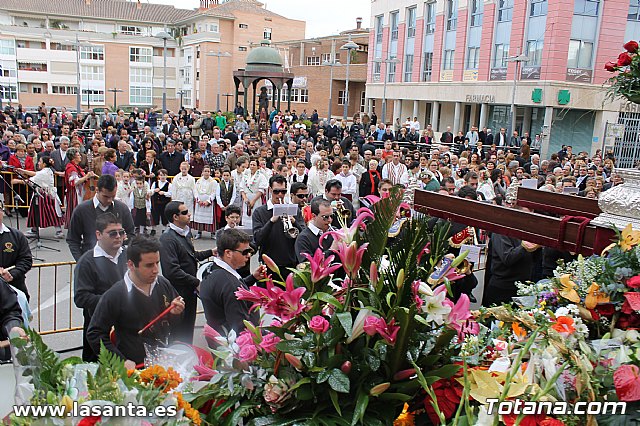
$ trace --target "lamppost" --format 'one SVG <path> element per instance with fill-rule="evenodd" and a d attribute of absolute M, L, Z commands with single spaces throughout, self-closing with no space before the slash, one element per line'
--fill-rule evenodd
<path fill-rule="evenodd" d="M 182 111 L 183 107 L 183 97 L 187 92 L 185 90 L 181 90 L 176 93 L 179 95 L 180 99 L 180 108 Z"/>
<path fill-rule="evenodd" d="M 383 59 L 377 59 L 372 62 L 377 63 L 382 63 L 386 64 L 384 72 L 383 94 L 382 105 L 382 113 L 381 118 L 384 123 L 386 119 L 386 106 L 387 108 L 386 92 L 388 77 L 388 64 L 395 64 L 400 62 L 400 60 L 394 57 L 391 58 Z"/>
<path fill-rule="evenodd" d="M 167 86 L 166 82 L 167 78 L 167 41 L 173 38 L 168 32 L 162 31 L 155 35 L 156 38 L 163 40 L 163 83 L 162 106 L 162 115 L 163 117 L 167 110 L 167 104 L 166 106 L 167 98 L 166 96 Z"/>
<path fill-rule="evenodd" d="M 228 52 L 223 52 L 219 51 L 217 52 L 208 52 L 206 55 L 210 57 L 218 57 L 217 64 L 218 73 L 217 80 L 217 85 L 216 106 L 216 111 L 220 110 L 220 102 L 221 80 L 221 57 L 229 57 L 232 55 Z"/>
<path fill-rule="evenodd" d="M 328 118 L 329 122 L 331 120 L 332 112 L 332 104 L 333 82 L 333 68 L 336 66 L 342 65 L 337 61 L 333 60 L 334 61 L 324 61 L 322 65 L 330 67 L 330 74 L 329 95 L 328 114 Z"/>
<path fill-rule="evenodd" d="M 516 56 L 507 58 L 506 62 L 515 62 L 515 70 L 513 83 L 511 104 L 510 111 L 510 130 L 509 135 L 513 135 L 513 131 L 515 130 L 516 126 L 516 113 L 515 98 L 517 87 L 518 76 L 521 62 L 529 62 L 529 57 L 524 54 L 521 54 Z"/>
<path fill-rule="evenodd" d="M 347 120 L 349 97 L 350 99 L 349 92 L 349 68 L 351 60 L 351 51 L 357 49 L 358 45 L 351 40 L 351 36 L 349 36 L 349 41 L 339 48 L 347 51 L 347 63 L 346 72 L 345 91 L 345 95 L 343 117 L 343 121 L 346 125 Z"/>
<path fill-rule="evenodd" d="M 230 93 L 226 93 L 222 95 L 226 98 L 226 110 L 229 111 L 229 99 L 230 97 L 234 97 L 235 95 Z"/>
<path fill-rule="evenodd" d="M 77 83 L 76 106 L 76 114 L 80 114 L 81 110 L 81 94 L 82 96 L 81 87 L 81 82 L 80 59 L 81 59 L 80 50 L 83 47 L 91 47 L 94 45 L 92 43 L 84 42 L 80 42 L 78 37 L 78 33 L 76 31 L 75 38 L 75 42 L 71 40 L 66 40 L 64 41 L 74 45 L 76 52 L 76 71 Z M 88 102 L 90 96 L 87 92 Z"/>
<path fill-rule="evenodd" d="M 117 113 L 118 108 L 117 107 L 117 93 L 120 93 L 124 91 L 121 89 L 115 88 L 111 88 L 107 90 L 112 93 L 113 93 L 113 98 L 114 106 L 113 104 L 114 109 L 114 113 L 118 114 Z"/>

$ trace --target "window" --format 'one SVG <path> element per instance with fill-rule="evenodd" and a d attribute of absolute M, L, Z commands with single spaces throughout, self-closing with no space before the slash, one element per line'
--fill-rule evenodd
<path fill-rule="evenodd" d="M 396 65 L 398 65 L 394 62 L 391 62 L 387 63 L 387 81 L 391 82 L 395 81 Z"/>
<path fill-rule="evenodd" d="M 80 51 L 80 59 L 85 60 L 95 60 L 104 61 L 104 46 L 81 46 Z"/>
<path fill-rule="evenodd" d="M 337 62 L 338 58 L 332 59 L 332 54 L 330 53 L 324 53 L 322 54 L 321 55 L 321 63 L 329 62 L 332 63 L 335 61 Z"/>
<path fill-rule="evenodd" d="M 390 20 L 391 36 L 391 40 L 397 40 L 398 38 L 398 18 L 399 12 L 395 11 L 390 13 Z"/>
<path fill-rule="evenodd" d="M 454 66 L 454 62 L 455 50 L 445 50 L 444 58 L 443 63 L 443 69 L 446 70 L 453 70 Z"/>
<path fill-rule="evenodd" d="M 127 35 L 142 35 L 142 29 L 141 27 L 133 26 L 120 26 L 120 33 Z"/>
<path fill-rule="evenodd" d="M 17 77 L 17 72 L 16 65 L 15 61 L 4 61 L 0 60 L 0 77 L 13 77 L 13 78 Z"/>
<path fill-rule="evenodd" d="M 180 76 L 183 81 L 183 83 L 188 85 L 191 84 L 191 67 L 187 67 L 180 69 Z"/>
<path fill-rule="evenodd" d="M 309 102 L 309 98 L 308 89 L 298 89 L 300 94 L 299 104 L 300 103 L 307 103 Z"/>
<path fill-rule="evenodd" d="M 347 93 L 343 90 L 340 90 L 338 93 L 338 105 L 343 105 L 348 104 L 348 100 L 346 94 Z"/>
<path fill-rule="evenodd" d="M 145 63 L 152 63 L 153 48 L 129 47 L 130 53 L 130 59 L 129 60 L 130 62 Z"/>
<path fill-rule="evenodd" d="M 373 63 L 373 81 L 376 82 L 380 81 L 381 67 L 381 62 L 378 61 Z"/>
<path fill-rule="evenodd" d="M 628 20 L 633 21 L 640 21 L 640 1 L 638 0 L 630 0 L 630 3 L 628 15 Z M 2 53 L 1 48 L 1 44 L 0 45 L 0 53 Z M 0 40 L 0 44 L 2 41 L 3 40 Z"/>
<path fill-rule="evenodd" d="M 466 67 L 465 68 L 469 70 L 473 70 L 478 69 L 479 63 L 479 54 L 480 48 L 478 47 L 469 47 L 467 51 L 466 63 Z"/>
<path fill-rule="evenodd" d="M 543 16 L 547 14 L 547 0 L 531 0 L 530 15 L 528 16 L 532 17 L 539 16 Z"/>
<path fill-rule="evenodd" d="M 238 50 L 242 52 L 246 52 L 247 51 L 247 47 L 245 46 L 240 46 L 239 45 Z"/>
<path fill-rule="evenodd" d="M 477 27 L 482 26 L 482 21 L 483 11 L 482 0 L 471 0 L 471 18 L 470 27 Z"/>
<path fill-rule="evenodd" d="M 600 3 L 600 0 L 575 0 L 574 7 L 574 14 L 581 15 L 594 16 L 598 16 L 599 7 Z"/>
<path fill-rule="evenodd" d="M 20 93 L 28 93 L 29 85 L 25 83 L 20 83 L 19 85 L 19 89 Z"/>
<path fill-rule="evenodd" d="M 360 113 L 364 113 L 366 108 L 366 92 L 362 91 L 364 92 L 361 92 L 360 109 Z"/>
<path fill-rule="evenodd" d="M 76 95 L 77 93 L 77 86 L 64 86 L 54 85 L 52 86 L 51 87 L 51 93 L 55 94 L 72 95 Z"/>
<path fill-rule="evenodd" d="M 72 44 L 55 43 L 51 43 L 50 45 L 50 49 L 52 50 L 63 51 L 74 51 L 76 50 L 76 46 Z"/>
<path fill-rule="evenodd" d="M 290 98 L 292 103 L 308 103 L 308 89 L 304 88 L 291 88 Z M 286 84 L 282 89 L 280 98 L 281 102 L 288 102 L 288 92 Z"/>
<path fill-rule="evenodd" d="M 129 71 L 130 75 L 129 76 L 130 82 L 133 83 L 152 84 L 152 68 L 144 68 L 132 67 Z"/>
<path fill-rule="evenodd" d="M 270 28 L 264 28 L 263 37 L 263 39 L 267 40 L 271 40 L 272 38 L 272 29 Z"/>
<path fill-rule="evenodd" d="M 104 66 L 86 65 L 81 65 L 80 69 L 81 71 L 81 81 L 104 81 Z"/>
<path fill-rule="evenodd" d="M 436 3 L 426 3 L 426 10 L 425 14 L 426 18 L 425 23 L 425 30 L 426 34 L 432 34 L 435 32 L 436 12 Z"/>
<path fill-rule="evenodd" d="M 104 104 L 105 99 L 104 95 L 104 91 L 100 90 L 84 89 L 82 91 L 82 103 L 89 104 Z"/>
<path fill-rule="evenodd" d="M 415 37 L 416 31 L 416 7 L 412 7 L 407 9 L 407 20 L 406 18 L 407 24 L 407 37 L 410 38 Z"/>
<path fill-rule="evenodd" d="M 220 26 L 217 24 L 209 24 L 209 32 L 212 33 L 219 33 L 220 31 Z"/>
<path fill-rule="evenodd" d="M 383 35 L 383 23 L 384 17 L 385 16 L 381 15 L 376 17 L 375 29 L 376 33 L 376 43 L 382 43 Z"/>
<path fill-rule="evenodd" d="M 447 0 L 447 31 L 452 31 L 456 30 L 457 26 L 457 6 L 455 0 Z"/>
<path fill-rule="evenodd" d="M 509 55 L 509 44 L 496 44 L 494 51 L 493 68 L 507 68 L 507 59 Z"/>
<path fill-rule="evenodd" d="M 14 55 L 16 54 L 14 41 L 9 39 L 0 39 L 0 54 L 5 55 Z M 8 99 L 10 98 L 6 98 L 4 99 Z"/>
<path fill-rule="evenodd" d="M 18 70 L 29 71 L 46 72 L 47 70 L 47 64 L 45 63 L 39 63 L 19 62 L 18 65 Z"/>
<path fill-rule="evenodd" d="M 244 24 L 240 23 L 239 26 L 240 29 L 248 29 L 248 24 Z"/>
<path fill-rule="evenodd" d="M 540 66 L 542 61 L 542 57 L 543 41 L 539 41 L 527 41 L 527 46 L 526 55 L 528 56 L 529 60 L 527 64 L 530 66 Z"/>
<path fill-rule="evenodd" d="M 580 40 L 570 40 L 568 58 L 568 68 L 592 69 L 592 64 L 593 44 L 594 43 Z"/>
<path fill-rule="evenodd" d="M 164 53 L 163 51 L 164 51 L 163 47 L 154 47 L 153 50 L 153 55 L 158 57 L 162 57 Z M 173 48 L 167 48 L 167 57 L 174 57 L 175 51 Z"/>
<path fill-rule="evenodd" d="M 148 105 L 152 104 L 152 88 L 150 87 L 130 86 L 130 97 L 129 101 L 131 105 Z"/>
<path fill-rule="evenodd" d="M 407 54 L 406 56 L 405 54 L 404 73 L 404 81 L 407 82 L 411 82 L 412 80 L 412 71 L 414 59 L 414 55 L 412 54 Z"/>
<path fill-rule="evenodd" d="M 33 87 L 32 85 L 32 93 L 35 94 L 42 94 L 43 90 L 42 86 L 38 86 L 34 85 Z"/>
<path fill-rule="evenodd" d="M 18 98 L 18 93 L 17 86 L 15 85 L 8 85 L 4 84 L 6 85 L 0 85 L 0 98 L 5 100 L 9 100 L 9 99 L 13 100 Z"/>
<path fill-rule="evenodd" d="M 426 52 L 424 53 L 423 64 L 422 81 L 431 81 L 433 65 L 433 53 L 431 52 Z"/>
<path fill-rule="evenodd" d="M 318 56 L 308 56 L 306 59 L 306 65 L 309 66 L 318 66 L 321 64 L 320 57 Z"/>
<path fill-rule="evenodd" d="M 498 22 L 509 22 L 512 20 L 513 12 L 513 0 L 499 0 L 498 9 Z"/>
<path fill-rule="evenodd" d="M 17 48 L 27 48 L 27 41 L 23 40 L 16 40 L 16 44 Z"/>

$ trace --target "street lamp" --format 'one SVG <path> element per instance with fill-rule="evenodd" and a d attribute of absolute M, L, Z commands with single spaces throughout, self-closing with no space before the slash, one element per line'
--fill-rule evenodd
<path fill-rule="evenodd" d="M 400 60 L 394 57 L 391 58 L 383 59 L 377 59 L 372 62 L 377 63 L 384 63 L 386 64 L 384 72 L 383 94 L 382 105 L 382 121 L 385 122 L 386 118 L 386 106 L 387 108 L 386 92 L 388 77 L 388 68 L 387 70 L 389 64 L 395 64 L 400 62 Z"/>
<path fill-rule="evenodd" d="M 76 106 L 76 114 L 80 114 L 81 110 L 81 83 L 80 60 L 80 49 L 83 47 L 91 47 L 95 45 L 88 42 L 80 42 L 78 37 L 78 33 L 76 31 L 75 38 L 75 42 L 71 40 L 65 40 L 65 42 L 70 43 L 75 46 L 76 54 L 76 71 L 77 83 Z M 88 99 L 89 103 L 89 93 L 87 93 Z"/>
<path fill-rule="evenodd" d="M 339 48 L 347 51 L 347 66 L 346 70 L 345 93 L 345 98 L 343 116 L 343 120 L 346 125 L 347 119 L 347 115 L 349 99 L 350 98 L 349 93 L 349 68 L 351 60 L 351 51 L 357 49 L 358 45 L 351 40 L 351 36 L 349 36 L 349 41 Z"/>
<path fill-rule="evenodd" d="M 230 97 L 234 97 L 235 95 L 230 93 L 226 93 L 221 96 L 224 96 L 226 99 L 226 108 L 228 112 L 229 110 L 229 99 Z"/>
<path fill-rule="evenodd" d="M 113 112 L 117 114 L 118 107 L 117 109 L 117 93 L 120 93 L 124 91 L 121 89 L 115 88 L 111 88 L 107 90 L 113 93 L 114 110 L 115 111 Z"/>
<path fill-rule="evenodd" d="M 208 52 L 206 55 L 210 57 L 218 57 L 217 65 L 218 73 L 217 85 L 216 106 L 216 111 L 220 110 L 220 102 L 221 80 L 221 57 L 229 57 L 232 55 L 228 52 L 223 52 L 220 51 L 216 52 Z"/>
<path fill-rule="evenodd" d="M 166 85 L 167 75 L 167 41 L 173 38 L 168 32 L 162 31 L 155 35 L 156 38 L 163 40 L 163 83 L 162 106 L 162 115 L 164 116 L 167 110 L 166 99 L 166 93 L 167 89 Z"/>
<path fill-rule="evenodd" d="M 328 114 L 328 118 L 329 122 L 331 120 L 332 112 L 332 104 L 333 82 L 333 67 L 341 65 L 339 62 L 334 60 L 335 61 L 325 61 L 321 64 L 324 66 L 329 66 L 330 68 L 330 74 L 329 95 Z"/>
<path fill-rule="evenodd" d="M 529 62 L 529 57 L 524 54 L 521 54 L 516 56 L 507 58 L 506 62 L 515 62 L 515 70 L 513 83 L 511 104 L 510 111 L 510 131 L 509 135 L 513 135 L 513 131 L 515 130 L 516 126 L 516 113 L 515 98 L 517 86 L 518 77 L 520 65 L 523 62 Z"/>
<path fill-rule="evenodd" d="M 183 97 L 187 92 L 185 90 L 181 90 L 176 93 L 179 95 L 180 99 L 180 110 L 184 109 L 183 108 Z"/>

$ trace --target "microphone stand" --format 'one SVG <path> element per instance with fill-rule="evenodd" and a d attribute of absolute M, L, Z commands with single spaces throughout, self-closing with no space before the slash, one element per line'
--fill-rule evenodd
<path fill-rule="evenodd" d="M 14 201 L 20 202 L 24 203 L 25 202 L 17 192 L 13 188 L 10 182 L 7 181 L 2 173 L 0 173 L 0 181 L 4 183 L 4 187 L 9 189 L 12 192 Z M 14 172 L 13 166 L 9 166 L 0 161 L 1 165 L 0 166 L 0 171 L 9 171 Z M 16 229 L 20 230 L 19 214 L 17 212 L 16 217 Z M 5 204 L 6 206 L 6 201 Z"/>
<path fill-rule="evenodd" d="M 62 250 L 41 244 L 43 240 L 48 241 L 58 241 L 53 239 L 40 237 L 40 200 L 45 198 L 41 191 L 44 192 L 44 188 L 29 179 L 29 177 L 22 174 L 14 169 L 13 172 L 33 191 L 34 195 L 32 199 L 34 211 L 35 231 L 35 237 L 29 237 L 30 243 L 35 243 L 33 249 L 36 254 L 39 249 L 44 249 L 57 252 L 61 252 Z M 40 261 L 44 261 L 43 259 L 33 258 Z"/>

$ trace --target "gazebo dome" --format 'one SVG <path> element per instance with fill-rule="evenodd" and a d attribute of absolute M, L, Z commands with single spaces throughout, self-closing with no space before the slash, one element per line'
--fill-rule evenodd
<path fill-rule="evenodd" d="M 265 40 L 262 42 L 260 47 L 254 49 L 248 54 L 246 62 L 246 71 L 252 71 L 283 72 L 283 60 L 277 50 L 269 46 L 269 42 Z"/>

